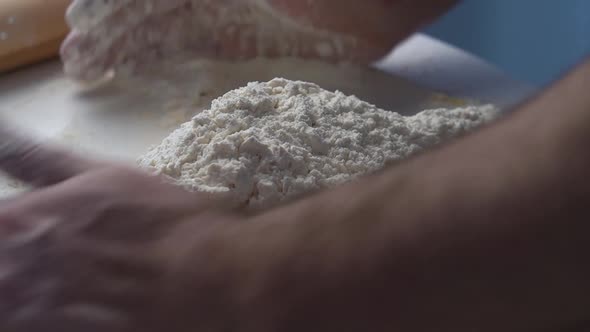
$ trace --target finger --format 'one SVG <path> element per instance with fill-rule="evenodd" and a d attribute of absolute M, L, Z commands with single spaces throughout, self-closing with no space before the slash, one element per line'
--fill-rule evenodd
<path fill-rule="evenodd" d="M 91 17 L 98 15 L 96 24 L 90 28 L 73 26 L 73 31 L 86 36 L 84 43 L 78 46 L 84 49 L 90 49 L 94 52 L 102 53 L 107 50 L 113 41 L 121 37 L 145 20 L 150 17 L 157 17 L 164 13 L 182 5 L 186 0 L 170 0 L 166 1 L 152 0 L 124 0 L 126 1 L 115 0 L 107 1 L 103 6 L 103 1 L 77 0 L 86 3 L 97 4 L 90 7 L 95 7 L 102 8 L 102 12 L 96 14 L 91 10 L 82 10 L 78 15 L 85 15 Z M 77 12 L 79 7 L 83 6 L 83 3 L 78 5 L 72 5 L 70 12 Z"/>
<path fill-rule="evenodd" d="M 99 163 L 81 158 L 68 152 L 47 146 L 26 137 L 20 135 L 11 130 L 0 126 L 0 169 L 9 175 L 34 186 L 47 186 L 55 184 L 93 168 L 98 167 Z"/>
<path fill-rule="evenodd" d="M 66 19 L 71 28 L 86 31 L 98 24 L 107 16 L 123 7 L 133 0 L 103 0 L 99 1 L 95 0 L 75 0 L 68 8 L 66 15 Z"/>
<path fill-rule="evenodd" d="M 60 53 L 64 67 L 64 71 L 66 75 L 73 79 L 84 82 L 93 82 L 101 80 L 106 77 L 111 68 L 110 64 L 114 61 L 108 58 L 110 56 L 97 53 L 93 53 L 93 49 L 83 45 L 91 45 L 91 43 L 86 41 L 89 37 L 79 31 L 73 31 L 68 36 L 61 46 Z"/>
<path fill-rule="evenodd" d="M 176 7 L 178 12 L 186 11 L 180 6 L 188 0 L 156 1 L 132 0 L 126 2 L 124 7 L 119 4 L 111 4 L 110 0 L 106 6 L 112 6 L 107 13 L 96 13 L 102 21 L 96 23 L 90 28 L 84 26 L 78 27 L 76 23 L 71 23 L 74 27 L 73 31 L 64 42 L 61 49 L 61 55 L 64 65 L 66 74 L 75 79 L 83 81 L 94 81 L 102 79 L 109 71 L 126 62 L 130 54 L 139 54 L 138 50 L 144 50 L 151 44 L 165 38 L 164 34 L 169 31 L 165 28 L 175 21 L 174 17 L 170 20 L 158 18 Z M 85 11 L 81 1 L 70 12 L 82 12 L 73 16 L 81 15 L 92 16 L 92 10 Z M 138 25 L 143 27 L 144 33 L 140 35 L 136 34 L 130 34 Z M 152 17 L 157 21 L 152 24 L 139 24 Z M 177 34 L 183 31 L 182 26 L 177 26 L 173 32 Z"/>
<path fill-rule="evenodd" d="M 161 59 L 165 48 L 169 52 L 177 52 L 181 49 L 179 45 L 187 32 L 185 23 L 193 18 L 183 8 L 179 8 L 163 14 L 149 17 L 139 24 L 127 25 L 122 25 L 120 21 L 125 19 L 120 17 L 124 12 L 118 16 L 110 18 L 98 27 L 89 32 L 75 31 L 69 35 L 62 45 L 61 54 L 66 74 L 75 79 L 83 81 L 94 81 L 103 78 L 110 70 L 133 70 L 139 62 L 146 63 Z"/>

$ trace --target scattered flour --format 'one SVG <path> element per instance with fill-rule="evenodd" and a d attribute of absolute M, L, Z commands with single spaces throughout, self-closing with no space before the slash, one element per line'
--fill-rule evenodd
<path fill-rule="evenodd" d="M 380 109 L 355 97 L 327 91 L 314 84 L 277 78 L 265 83 L 250 83 L 245 87 L 229 92 L 213 102 L 211 108 L 197 115 L 166 138 L 161 145 L 153 148 L 138 161 L 141 166 L 153 169 L 188 189 L 227 196 L 237 204 L 245 204 L 255 208 L 267 207 L 310 191 L 335 186 L 380 169 L 388 162 L 398 161 L 469 131 L 493 119 L 498 113 L 494 106 L 473 106 L 461 108 L 428 110 L 409 117 Z"/>

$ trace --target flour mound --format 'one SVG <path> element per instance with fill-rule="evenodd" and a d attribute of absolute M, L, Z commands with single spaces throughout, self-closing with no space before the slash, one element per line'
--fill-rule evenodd
<path fill-rule="evenodd" d="M 283 79 L 274 79 L 266 83 L 251 83 L 247 86 L 227 93 L 213 102 L 211 109 L 204 111 L 183 125 L 139 160 L 141 166 L 155 170 L 190 190 L 226 195 L 237 203 L 258 207 L 267 207 L 289 198 L 311 191 L 335 186 L 380 169 L 388 162 L 398 161 L 460 135 L 493 119 L 498 112 L 492 105 L 451 109 L 428 110 L 409 117 L 380 109 L 355 97 L 324 90 L 315 84 Z"/>

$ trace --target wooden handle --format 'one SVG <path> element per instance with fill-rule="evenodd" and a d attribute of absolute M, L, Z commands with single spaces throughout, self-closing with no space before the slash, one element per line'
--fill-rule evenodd
<path fill-rule="evenodd" d="M 30 64 L 56 56 L 61 42 L 68 32 L 68 28 L 64 18 L 65 12 L 71 0 L 0 0 L 0 72 L 16 68 L 25 65 Z"/>

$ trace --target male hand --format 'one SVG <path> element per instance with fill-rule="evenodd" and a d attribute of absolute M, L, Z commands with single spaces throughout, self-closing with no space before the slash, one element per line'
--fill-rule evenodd
<path fill-rule="evenodd" d="M 0 203 L 0 331 L 10 332 L 63 331 L 164 331 L 174 327 L 175 332 L 183 331 L 179 293 L 176 274 L 185 259 L 184 255 L 196 247 L 213 226 L 222 224 L 220 217 L 204 216 L 210 204 L 204 196 L 186 192 L 178 187 L 165 183 L 162 178 L 145 174 L 130 168 L 82 159 L 65 152 L 36 144 L 0 128 L 0 167 L 11 175 L 36 186 L 32 191 Z M 211 328 L 204 320 L 196 319 L 192 326 Z M 196 276 L 191 282 L 196 289 L 201 285 Z M 199 266 L 199 271 L 205 273 L 207 268 Z M 203 292 L 203 303 L 209 301 Z M 211 314 L 202 309 L 201 314 Z M 215 255 L 205 251 L 203 255 Z"/>

